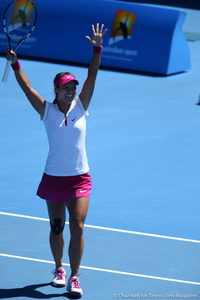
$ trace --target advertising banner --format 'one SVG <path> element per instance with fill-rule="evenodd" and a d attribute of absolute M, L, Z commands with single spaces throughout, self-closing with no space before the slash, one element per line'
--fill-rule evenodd
<path fill-rule="evenodd" d="M 182 28 L 186 15 L 183 11 L 176 9 L 171 9 L 153 5 L 149 5 L 126 2 L 103 0 L 43 0 L 35 0 L 38 11 L 38 19 L 35 30 L 27 40 L 18 48 L 17 53 L 29 57 L 41 59 L 57 60 L 65 62 L 80 63 L 89 64 L 93 50 L 85 35 L 92 35 L 91 24 L 103 23 L 108 30 L 104 37 L 103 49 L 101 66 L 117 69 L 154 73 L 168 75 L 188 70 L 190 69 L 190 56 L 187 42 L 183 33 Z M 7 41 L 3 30 L 3 26 L 0 26 L 0 54 L 5 53 L 7 46 Z M 4 0 L 0 0 L 0 20 L 3 20 L 3 12 L 10 1 Z"/>

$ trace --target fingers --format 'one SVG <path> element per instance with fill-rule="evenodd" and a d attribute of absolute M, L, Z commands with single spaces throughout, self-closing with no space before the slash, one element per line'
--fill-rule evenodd
<path fill-rule="evenodd" d="M 94 25 L 92 25 L 93 36 L 95 33 Z"/>
<path fill-rule="evenodd" d="M 97 23 L 96 28 L 96 33 L 99 34 L 99 23 Z"/>
<path fill-rule="evenodd" d="M 10 60 L 15 61 L 17 60 L 17 55 L 16 54 L 12 49 L 8 48 L 6 54 L 6 59 L 10 61 Z"/>
<path fill-rule="evenodd" d="M 10 59 L 11 61 L 13 57 L 12 50 L 10 48 L 8 48 L 6 54 L 6 59 L 10 61 Z"/>
<path fill-rule="evenodd" d="M 103 37 L 107 30 L 106 28 L 102 34 L 102 38 Z"/>
<path fill-rule="evenodd" d="M 85 37 L 91 42 L 93 40 L 88 36 Z"/>
<path fill-rule="evenodd" d="M 104 25 L 103 23 L 101 26 L 100 33 L 102 33 Z"/>
<path fill-rule="evenodd" d="M 97 23 L 96 28 L 96 32 L 95 33 L 95 29 L 93 24 L 92 27 L 93 34 L 99 34 L 103 36 L 104 36 L 104 35 L 107 30 L 106 28 L 103 32 L 104 24 L 102 24 L 100 30 L 99 29 L 99 23 Z"/>
<path fill-rule="evenodd" d="M 99 32 L 102 36 L 103 37 L 107 30 L 106 28 L 103 32 L 104 24 L 102 24 L 101 27 L 100 32 Z"/>
<path fill-rule="evenodd" d="M 91 38 L 88 36 L 85 37 L 94 45 L 97 46 L 101 46 L 103 41 L 103 39 L 102 39 L 107 30 L 106 28 L 103 32 L 104 26 L 104 24 L 101 25 L 101 29 L 99 26 L 99 23 L 97 23 L 96 28 L 96 30 L 93 24 L 92 26 L 93 36 L 93 38 Z"/>

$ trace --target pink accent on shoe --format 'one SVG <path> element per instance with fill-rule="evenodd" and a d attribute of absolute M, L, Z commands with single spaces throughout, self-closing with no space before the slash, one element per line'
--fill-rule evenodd
<path fill-rule="evenodd" d="M 74 287 L 75 288 L 81 288 L 79 281 L 75 278 L 73 279 L 71 279 L 68 284 L 70 285 L 73 281 Z"/>
<path fill-rule="evenodd" d="M 79 296 L 79 297 L 83 295 L 83 294 L 80 283 L 78 277 L 74 276 L 75 277 L 71 277 L 68 282 L 67 289 L 68 292 L 73 295 Z"/>
<path fill-rule="evenodd" d="M 55 269 L 52 273 L 55 275 L 53 280 L 52 282 L 53 286 L 60 286 L 64 287 L 66 284 L 66 278 L 67 278 L 65 270 L 62 268 L 59 268 Z"/>

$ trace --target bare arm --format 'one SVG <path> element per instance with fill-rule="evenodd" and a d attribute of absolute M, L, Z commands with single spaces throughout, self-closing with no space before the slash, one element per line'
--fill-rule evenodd
<path fill-rule="evenodd" d="M 95 82 L 99 68 L 100 65 L 101 55 L 100 53 L 93 53 L 92 59 L 89 66 L 87 79 L 86 80 L 84 84 L 81 92 L 79 96 L 81 100 L 83 106 L 85 110 L 87 110 L 92 97 L 95 85 Z M 94 26 L 95 25 L 92 25 L 93 37 L 92 39 L 88 36 L 85 37 L 91 42 L 93 46 L 99 47 L 102 46 L 103 41 L 103 37 L 107 29 L 103 30 L 104 25 L 102 24 L 100 31 L 99 28 L 99 24 L 97 24 L 96 28 L 96 32 Z"/>
<path fill-rule="evenodd" d="M 24 73 L 23 72 L 21 68 L 19 69 L 14 71 L 16 79 L 19 85 L 25 94 L 31 104 L 35 110 L 39 113 L 41 117 L 43 117 L 45 109 L 45 100 L 43 100 L 41 96 L 32 88 L 28 79 Z M 7 59 L 10 60 L 12 59 L 12 64 L 16 63 L 17 61 L 17 56 L 15 52 L 11 50 L 8 49 L 6 56 Z"/>

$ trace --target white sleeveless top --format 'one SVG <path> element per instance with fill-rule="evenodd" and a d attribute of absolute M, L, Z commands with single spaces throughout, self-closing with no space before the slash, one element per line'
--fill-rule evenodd
<path fill-rule="evenodd" d="M 57 105 L 52 103 L 46 102 L 45 111 L 44 115 L 43 120 L 46 130 L 49 143 L 49 151 L 44 172 L 49 175 L 56 176 L 72 176 L 87 173 L 89 169 L 85 146 L 86 132 L 86 121 L 88 114 L 84 109 L 82 105 L 81 101 L 78 96 L 72 103 L 70 109 L 67 114 L 67 126 L 64 124 L 65 116 L 59 109 Z"/>

